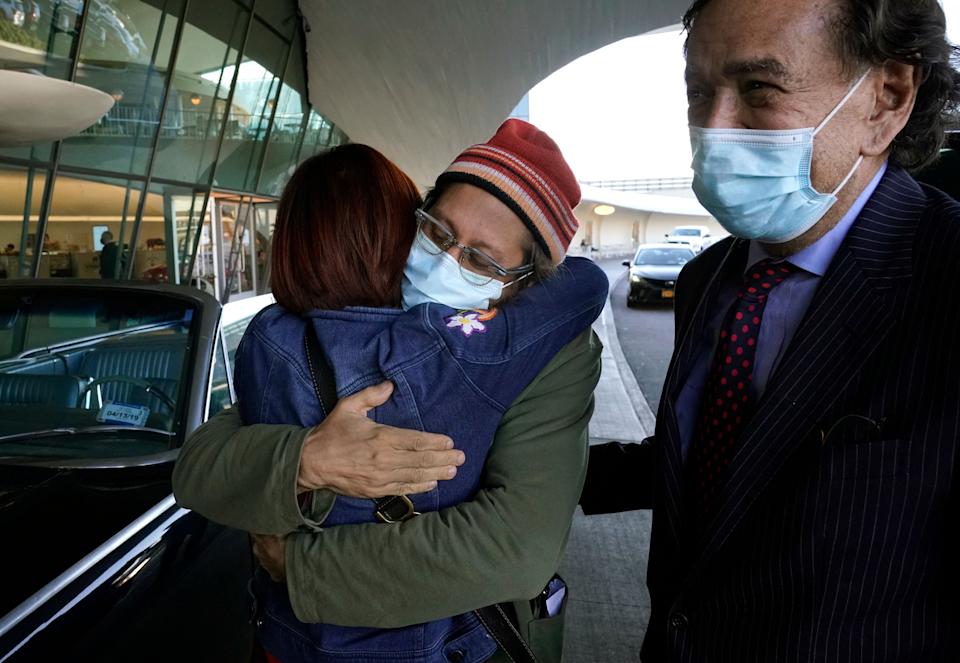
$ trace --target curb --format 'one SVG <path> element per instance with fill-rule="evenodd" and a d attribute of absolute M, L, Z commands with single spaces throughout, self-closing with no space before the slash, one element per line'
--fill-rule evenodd
<path fill-rule="evenodd" d="M 612 311 L 611 298 L 613 292 L 622 280 L 627 276 L 625 272 L 611 283 L 606 306 L 601 314 L 608 331 L 608 343 L 615 359 L 620 378 L 623 384 L 635 413 L 641 425 L 643 436 L 648 437 L 654 434 L 656 418 L 623 352 L 618 336 Z"/>

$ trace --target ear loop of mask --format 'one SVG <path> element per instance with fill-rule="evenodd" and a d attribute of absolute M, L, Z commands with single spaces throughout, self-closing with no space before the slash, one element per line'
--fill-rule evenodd
<path fill-rule="evenodd" d="M 825 127 L 846 104 L 873 70 L 867 69 L 823 121 L 814 129 L 813 134 L 814 137 Z M 864 156 L 861 154 L 851 169 L 845 177 L 830 195 L 835 197 L 846 185 L 855 174 L 864 160 Z"/>
<path fill-rule="evenodd" d="M 855 93 L 863 82 L 868 77 L 872 70 L 868 68 L 850 89 L 847 93 L 821 123 L 814 129 L 813 134 L 815 137 L 846 104 Z"/>
<path fill-rule="evenodd" d="M 514 285 L 533 275 L 535 271 L 531 270 L 531 271 L 525 274 L 514 280 L 507 283 L 502 286 L 503 289 Z"/>

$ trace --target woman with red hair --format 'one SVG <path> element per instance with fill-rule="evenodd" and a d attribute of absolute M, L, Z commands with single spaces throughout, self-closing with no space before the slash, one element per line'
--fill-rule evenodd
<path fill-rule="evenodd" d="M 226 494 L 235 498 L 246 480 L 245 472 L 229 479 L 228 486 L 210 486 L 209 477 L 226 461 L 210 457 L 192 437 L 179 458 L 174 479 L 178 500 L 208 517 L 263 534 L 340 533 L 346 538 L 384 520 L 398 531 L 434 515 L 449 522 L 464 519 L 459 508 L 493 490 L 484 483 L 485 461 L 507 411 L 560 351 L 583 333 L 602 310 L 607 290 L 606 276 L 591 261 L 563 258 L 575 227 L 566 162 L 544 164 L 544 154 L 560 154 L 550 139 L 527 123 L 509 123 L 488 143 L 470 148 L 439 178 L 437 186 L 424 205 L 413 183 L 386 158 L 366 145 L 344 145 L 302 163 L 282 194 L 272 246 L 272 288 L 278 304 L 262 311 L 249 325 L 237 353 L 234 381 L 244 424 L 293 424 L 321 428 L 335 420 L 341 408 L 388 379 L 394 385 L 391 396 L 368 413 L 374 425 L 417 430 L 418 440 L 439 443 L 437 454 L 463 454 L 465 460 L 455 474 L 421 475 L 410 497 L 371 502 L 371 491 L 347 471 L 331 479 L 337 467 L 360 466 L 363 449 L 334 439 L 323 447 L 323 461 L 308 458 L 308 446 L 281 445 L 272 457 L 277 468 L 259 468 L 303 497 L 297 514 L 298 524 L 290 527 L 259 515 L 237 518 Z M 409 616 L 404 608 L 385 621 L 376 617 L 376 595 L 362 599 L 370 603 L 365 616 L 358 619 L 325 618 L 314 599 L 325 592 L 312 565 L 318 544 L 335 555 L 337 546 L 322 544 L 317 536 L 302 551 L 305 564 L 285 564 L 301 554 L 287 549 L 278 560 L 262 548 L 271 546 L 269 537 L 256 537 L 263 566 L 252 584 L 257 601 L 258 638 L 273 661 L 484 661 L 500 655 L 488 623 L 472 610 L 485 607 L 484 597 L 464 597 L 465 610 L 432 613 L 426 621 Z M 526 578 L 498 600 L 534 595 L 549 577 Z M 383 567 L 385 553 L 366 556 L 344 549 L 341 562 L 372 568 Z M 404 560 L 408 568 L 431 568 L 433 555 Z M 489 550 L 503 546 L 502 532 L 487 531 Z M 312 482 L 305 466 L 321 467 L 322 480 Z M 249 511 L 263 513 L 264 490 Z M 409 591 L 431 583 L 420 573 Z M 455 440 L 456 451 L 442 452 L 446 438 Z M 556 580 L 544 591 L 555 594 L 562 585 Z M 337 495 L 321 495 L 320 488 L 335 488 Z M 545 560 L 553 573 L 556 559 Z"/>

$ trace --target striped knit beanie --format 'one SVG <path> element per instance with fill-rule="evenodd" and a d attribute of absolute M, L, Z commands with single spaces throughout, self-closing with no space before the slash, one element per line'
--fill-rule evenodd
<path fill-rule="evenodd" d="M 561 263 L 579 224 L 572 210 L 580 201 L 581 192 L 575 177 L 557 145 L 548 135 L 529 123 L 516 119 L 508 119 L 488 142 L 466 148 L 436 180 L 436 189 L 452 183 L 467 183 L 478 187 L 495 196 L 512 210 L 523 222 L 555 265 Z"/>

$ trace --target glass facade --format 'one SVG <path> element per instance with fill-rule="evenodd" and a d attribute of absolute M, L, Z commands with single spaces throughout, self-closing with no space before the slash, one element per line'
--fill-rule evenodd
<path fill-rule="evenodd" d="M 0 278 L 39 277 L 122 278 L 189 284 L 207 291 L 224 301 L 268 291 L 268 259 L 277 199 L 293 168 L 303 159 L 347 140 L 345 135 L 308 102 L 304 36 L 295 0 L 13 0 L 0 3 L 0 67 L 69 80 L 102 90 L 117 100 L 108 114 L 80 134 L 61 141 L 16 148 L 0 148 Z M 116 248 L 103 251 L 103 232 L 111 232 Z"/>

